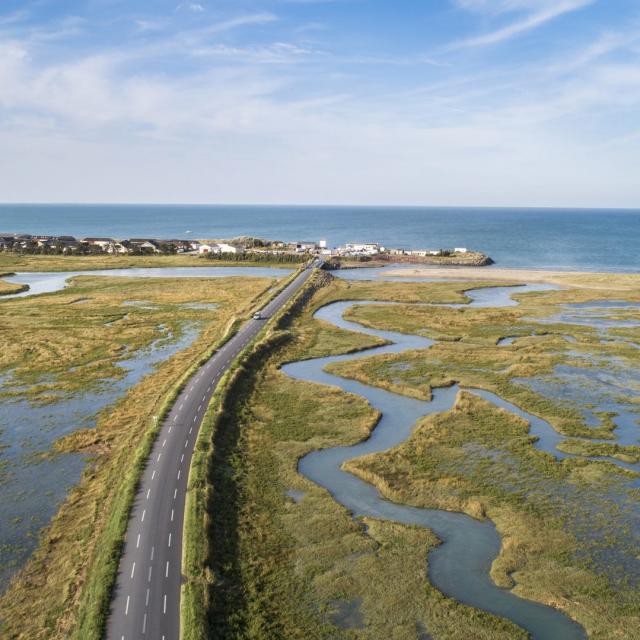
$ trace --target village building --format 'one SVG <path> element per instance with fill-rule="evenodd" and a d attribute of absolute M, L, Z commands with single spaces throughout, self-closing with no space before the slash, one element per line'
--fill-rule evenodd
<path fill-rule="evenodd" d="M 97 238 L 90 237 L 88 238 L 84 238 L 83 242 L 87 245 L 91 247 L 95 247 L 99 248 L 102 252 L 108 252 L 109 248 L 116 244 L 115 240 L 111 238 Z"/>
<path fill-rule="evenodd" d="M 127 248 L 130 252 L 153 253 L 160 253 L 157 241 L 150 239 L 145 239 L 133 238 L 122 242 L 122 245 Z"/>
<path fill-rule="evenodd" d="M 378 243 L 347 243 L 344 247 L 340 249 L 340 253 L 345 255 L 364 256 L 372 256 L 384 252 L 385 248 Z"/>

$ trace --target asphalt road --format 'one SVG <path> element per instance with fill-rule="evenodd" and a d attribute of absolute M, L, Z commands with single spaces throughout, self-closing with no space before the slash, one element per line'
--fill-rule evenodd
<path fill-rule="evenodd" d="M 259 332 L 267 319 L 283 306 L 302 286 L 313 273 L 312 269 L 306 269 L 262 310 L 262 320 L 248 320 L 235 336 L 196 372 L 178 398 L 163 425 L 147 462 L 130 516 L 124 550 L 120 563 L 105 636 L 109 640 L 179 640 L 182 539 L 186 488 L 194 445 L 210 399 L 219 381 L 236 357 Z"/>

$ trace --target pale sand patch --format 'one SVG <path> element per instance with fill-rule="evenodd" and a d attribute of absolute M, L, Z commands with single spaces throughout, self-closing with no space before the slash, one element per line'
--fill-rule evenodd
<path fill-rule="evenodd" d="M 485 267 L 415 267 L 417 268 L 392 270 L 385 272 L 385 276 L 404 277 L 450 278 L 476 280 L 493 280 L 508 281 L 516 283 L 548 283 L 566 286 L 606 290 L 637 290 L 640 286 L 640 274 L 599 273 L 518 269 L 489 268 Z"/>

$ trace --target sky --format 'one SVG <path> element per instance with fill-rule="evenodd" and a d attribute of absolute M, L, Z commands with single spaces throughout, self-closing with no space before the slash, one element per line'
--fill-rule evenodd
<path fill-rule="evenodd" d="M 101 0 L 2 0 L 0 7 L 0 202 L 331 204 L 592 207 L 640 207 L 640 2 L 634 0 Z"/>

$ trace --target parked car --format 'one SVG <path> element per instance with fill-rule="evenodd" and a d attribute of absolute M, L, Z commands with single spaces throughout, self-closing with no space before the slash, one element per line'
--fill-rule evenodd
<path fill-rule="evenodd" d="M 262 317 L 261 312 L 258 311 L 253 314 L 253 318 L 254 320 L 258 320 L 262 319 Z"/>

